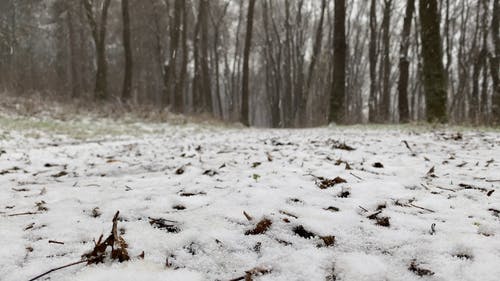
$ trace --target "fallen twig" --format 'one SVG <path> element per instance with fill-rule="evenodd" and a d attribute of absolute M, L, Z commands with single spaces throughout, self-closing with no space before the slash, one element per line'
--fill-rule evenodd
<path fill-rule="evenodd" d="M 416 153 L 412 150 L 410 146 L 406 140 L 401 141 L 404 143 L 407 148 L 412 154 L 412 156 L 416 156 Z"/>
<path fill-rule="evenodd" d="M 489 190 L 485 188 L 474 186 L 467 184 L 460 183 L 459 185 L 462 189 L 459 190 L 468 190 L 466 189 L 478 190 L 482 192 L 486 193 L 487 196 L 491 196 L 495 190 L 494 189 L 490 190 Z"/>
<path fill-rule="evenodd" d="M 279 213 L 285 215 L 292 217 L 296 219 L 298 219 L 298 216 L 297 216 L 286 211 L 280 210 Z"/>
<path fill-rule="evenodd" d="M 364 180 L 364 179 L 356 175 L 351 172 L 350 171 L 350 175 L 351 175 L 360 180 Z"/>
<path fill-rule="evenodd" d="M 409 206 L 423 210 L 433 213 L 436 211 L 430 209 L 419 206 L 412 203 L 411 203 L 407 205 L 409 205 Z"/>
<path fill-rule="evenodd" d="M 433 186 L 436 188 L 449 191 L 454 192 L 456 192 L 456 190 L 448 188 L 446 188 L 438 186 Z"/>
<path fill-rule="evenodd" d="M 50 270 L 43 273 L 29 280 L 29 281 L 33 281 L 38 279 L 42 277 L 55 271 L 59 270 L 76 265 L 83 263 L 85 263 L 89 261 L 90 260 L 85 259 L 83 260 L 82 260 L 68 264 L 66 265 L 51 269 Z"/>
<path fill-rule="evenodd" d="M 17 213 L 8 215 L 10 217 L 16 216 L 31 215 L 40 214 L 40 212 L 25 212 L 21 213 Z"/>
<path fill-rule="evenodd" d="M 430 188 L 423 184 L 420 185 L 426 189 L 426 190 L 430 190 Z"/>
<path fill-rule="evenodd" d="M 358 207 L 364 211 L 364 212 L 368 212 L 369 211 L 365 208 L 361 206 Z"/>
<path fill-rule="evenodd" d="M 247 211 L 243 211 L 244 216 L 245 216 L 248 221 L 252 221 L 253 220 L 253 216 L 252 218 L 248 213 L 245 212 Z"/>

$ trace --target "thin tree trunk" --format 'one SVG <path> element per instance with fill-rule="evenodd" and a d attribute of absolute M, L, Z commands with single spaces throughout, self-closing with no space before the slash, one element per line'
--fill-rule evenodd
<path fill-rule="evenodd" d="M 500 39 L 499 32 L 500 4 L 500 0 L 494 0 L 493 9 L 493 16 L 492 20 L 491 27 L 492 40 L 494 48 L 494 55 L 490 57 L 490 72 L 492 77 L 493 83 L 492 110 L 492 124 L 496 125 L 500 125 L 500 79 L 499 75 L 500 61 Z"/>
<path fill-rule="evenodd" d="M 410 120 L 408 104 L 408 91 L 409 69 L 409 64 L 408 51 L 410 44 L 411 24 L 415 6 L 415 0 L 408 0 L 407 3 L 403 27 L 401 43 L 399 68 L 400 70 L 400 77 L 398 87 L 398 98 L 399 120 L 400 123 L 406 123 Z"/>
<path fill-rule="evenodd" d="M 269 101 L 271 116 L 271 127 L 275 128 L 279 126 L 280 121 L 279 106 L 279 99 L 280 95 L 279 86 L 279 78 L 280 74 L 276 69 L 277 65 L 274 53 L 274 47 L 270 32 L 271 28 L 270 23 L 270 18 L 269 14 L 272 13 L 272 4 L 267 2 L 272 0 L 262 0 L 262 6 L 263 18 L 264 30 L 266 41 L 265 49 L 266 51 L 266 91 Z"/>
<path fill-rule="evenodd" d="M 333 82 L 330 99 L 330 109 L 329 120 L 330 122 L 343 123 L 345 120 L 345 107 L 344 103 L 345 99 L 346 79 L 346 31 L 345 26 L 346 22 L 346 9 L 345 0 L 335 0 L 334 25 L 333 67 Z"/>
<path fill-rule="evenodd" d="M 479 79 L 482 65 L 483 57 L 482 50 L 478 49 L 480 48 L 477 43 L 480 32 L 480 14 L 481 8 L 480 1 L 477 2 L 476 24 L 475 28 L 474 35 L 472 42 L 471 52 L 474 56 L 473 60 L 472 81 L 472 90 L 470 95 L 469 108 L 469 117 L 470 121 L 474 124 L 478 124 L 479 120 L 480 111 L 479 106 Z"/>
<path fill-rule="evenodd" d="M 215 86 L 216 94 L 215 92 L 216 103 L 219 110 L 220 118 L 224 119 L 223 109 L 222 104 L 222 93 L 220 87 L 220 71 L 219 66 L 220 54 L 219 50 L 220 38 L 220 27 L 226 14 L 230 2 L 227 2 L 224 7 L 222 13 L 218 19 L 211 17 L 212 25 L 214 30 L 213 39 L 213 47 L 214 61 L 213 63 L 215 71 Z"/>
<path fill-rule="evenodd" d="M 315 37 L 315 41 L 313 47 L 313 51 L 311 55 L 310 63 L 308 73 L 305 92 L 300 103 L 301 108 L 299 109 L 299 113 L 301 113 L 300 118 L 303 125 L 307 123 L 305 119 L 306 117 L 306 113 L 307 99 L 311 93 L 312 85 L 315 75 L 316 66 L 318 59 L 321 54 L 323 33 L 323 29 L 325 13 L 327 2 L 326 0 L 322 0 L 321 4 L 321 8 L 320 17 L 316 31 Z"/>
<path fill-rule="evenodd" d="M 107 83 L 107 71 L 108 65 L 106 55 L 106 42 L 105 44 L 107 29 L 107 24 L 108 12 L 110 4 L 110 0 L 104 0 L 103 7 L 101 14 L 100 26 L 99 37 L 98 43 L 96 47 L 97 59 L 96 87 L 95 88 L 96 98 L 100 100 L 104 100 L 108 98 Z"/>
<path fill-rule="evenodd" d="M 80 84 L 80 79 L 77 66 L 78 59 L 77 48 L 76 36 L 75 31 L 73 13 L 73 7 L 68 5 L 68 13 L 67 22 L 69 33 L 70 54 L 71 74 L 71 98 L 77 98 L 79 95 L 81 89 Z"/>
<path fill-rule="evenodd" d="M 481 123 L 483 124 L 487 123 L 489 115 L 488 108 L 488 76 L 489 78 L 488 62 L 487 58 L 489 53 L 488 48 L 488 34 L 489 29 L 488 20 L 489 0 L 482 0 L 483 6 L 483 12 L 482 33 L 483 33 L 481 54 L 482 68 L 482 82 L 481 89 L 480 118 Z"/>
<path fill-rule="evenodd" d="M 124 78 L 122 92 L 122 100 L 127 101 L 131 98 L 132 84 L 132 80 L 133 60 L 132 55 L 131 36 L 130 19 L 129 4 L 129 0 L 122 0 L 122 7 L 123 33 L 123 42 L 125 65 Z"/>
<path fill-rule="evenodd" d="M 97 67 L 94 92 L 96 100 L 102 100 L 107 99 L 108 95 L 107 90 L 107 70 L 106 47 L 105 41 L 106 37 L 107 25 L 108 12 L 110 4 L 110 0 L 104 0 L 101 12 L 101 17 L 99 25 L 98 25 L 93 13 L 93 2 L 85 0 L 82 0 L 85 10 L 86 16 L 90 26 L 96 52 L 96 61 Z"/>
<path fill-rule="evenodd" d="M 182 60 L 180 73 L 178 82 L 176 85 L 175 93 L 174 108 L 177 112 L 182 113 L 185 111 L 184 104 L 184 96 L 186 92 L 187 78 L 187 67 L 189 59 L 188 56 L 188 46 L 187 42 L 188 38 L 188 17 L 187 19 L 188 13 L 186 3 L 188 1 L 182 1 Z"/>
<path fill-rule="evenodd" d="M 467 64 L 467 57 L 465 53 L 467 37 L 466 30 L 469 19 L 469 7 L 463 2 L 461 6 L 460 19 L 461 23 L 460 28 L 460 34 L 458 50 L 457 57 L 457 69 L 458 81 L 457 90 L 452 102 L 450 111 L 454 117 L 454 121 L 459 122 L 463 122 L 467 114 L 465 104 L 467 93 L 468 82 L 469 72 L 469 68 Z"/>
<path fill-rule="evenodd" d="M 369 104 L 369 122 L 374 123 L 377 119 L 377 103 L 378 105 L 377 96 L 377 75 L 376 71 L 378 58 L 377 60 L 377 12 L 376 10 L 377 0 L 371 0 L 370 15 L 370 30 L 369 53 L 369 63 L 370 81 Z"/>
<path fill-rule="evenodd" d="M 392 0 L 385 0 L 384 5 L 384 14 L 382 24 L 382 40 L 383 48 L 382 66 L 383 70 L 382 75 L 382 91 L 380 108 L 381 120 L 384 122 L 390 122 L 390 107 L 391 103 L 390 80 L 391 71 L 390 50 L 390 34 L 391 18 Z"/>
<path fill-rule="evenodd" d="M 212 113 L 213 111 L 211 81 L 210 72 L 208 60 L 209 54 L 208 30 L 209 24 L 208 26 L 209 4 L 209 0 L 201 0 L 200 5 L 200 33 L 200 63 L 202 75 L 202 86 L 201 93 L 203 101 L 203 106 L 202 111 L 205 112 Z"/>
<path fill-rule="evenodd" d="M 450 97 L 454 97 L 454 87 L 452 69 L 452 63 L 453 42 L 450 29 L 450 0 L 446 0 L 445 21 L 445 30 L 446 52 L 446 64 L 445 68 L 447 84 L 450 93 Z M 448 108 L 448 112 L 451 114 L 450 108 Z M 450 118 L 454 118 L 451 115 Z"/>
<path fill-rule="evenodd" d="M 245 44 L 244 53 L 243 70 L 242 93 L 242 102 L 241 117 L 241 121 L 244 125 L 248 126 L 250 125 L 249 118 L 249 98 L 250 100 L 249 91 L 249 73 L 250 75 L 249 63 L 251 47 L 252 34 L 253 26 L 253 20 L 254 8 L 256 0 L 249 0 L 247 16 L 247 24 Z"/>
<path fill-rule="evenodd" d="M 285 1 L 285 29 L 284 56 L 283 74 L 284 78 L 283 98 L 281 103 L 283 110 L 283 127 L 291 127 L 292 104 L 293 90 L 292 83 L 293 85 L 292 48 L 292 31 L 290 11 L 290 1 Z"/>
<path fill-rule="evenodd" d="M 234 53 L 231 75 L 231 96 L 230 94 L 231 99 L 230 104 L 233 118 L 238 121 L 241 117 L 241 109 L 239 101 L 240 101 L 239 97 L 241 92 L 239 89 L 239 83 L 240 59 L 239 55 L 240 51 L 240 32 L 243 19 L 244 15 L 244 1 L 240 0 L 240 4 L 238 16 L 238 20 L 236 29 Z"/>

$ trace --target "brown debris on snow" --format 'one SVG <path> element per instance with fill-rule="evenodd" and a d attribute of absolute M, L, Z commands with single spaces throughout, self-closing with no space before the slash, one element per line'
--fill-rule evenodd
<path fill-rule="evenodd" d="M 431 276 L 435 274 L 434 272 L 428 269 L 422 268 L 419 264 L 418 266 L 416 261 L 414 258 L 411 263 L 407 270 L 409 270 L 417 275 L 421 277 L 426 276 Z"/>
<path fill-rule="evenodd" d="M 177 222 L 169 220 L 167 220 L 163 218 L 151 218 L 150 216 L 149 221 L 149 223 L 155 228 L 165 230 L 170 233 L 177 233 L 181 231 L 181 229 L 177 226 Z"/>
<path fill-rule="evenodd" d="M 127 250 L 128 246 L 126 242 L 122 236 L 118 235 L 117 225 L 118 221 L 119 212 L 118 210 L 112 220 L 113 224 L 111 234 L 102 242 L 103 235 L 101 235 L 95 245 L 93 250 L 81 256 L 87 260 L 87 264 L 95 264 L 103 262 L 108 255 L 106 251 L 107 247 L 111 247 L 110 259 L 114 260 L 118 260 L 120 262 L 126 261 L 130 259 L 129 255 Z"/>
<path fill-rule="evenodd" d="M 260 221 L 259 221 L 254 229 L 246 231 L 245 234 L 246 235 L 256 235 L 265 233 L 271 226 L 272 225 L 272 221 L 270 219 L 264 218 Z"/>
<path fill-rule="evenodd" d="M 245 272 L 245 275 L 229 280 L 230 281 L 240 281 L 238 280 L 252 281 L 254 280 L 253 277 L 258 276 L 260 276 L 266 274 L 271 273 L 271 269 L 270 268 L 262 267 L 256 267 Z"/>
<path fill-rule="evenodd" d="M 316 184 L 320 189 L 326 189 L 342 183 L 346 183 L 348 182 L 344 179 L 338 176 L 333 179 L 330 179 L 322 177 L 314 177 L 317 179 Z"/>

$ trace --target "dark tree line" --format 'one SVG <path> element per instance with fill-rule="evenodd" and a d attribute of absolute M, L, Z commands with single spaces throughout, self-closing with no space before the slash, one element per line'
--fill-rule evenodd
<path fill-rule="evenodd" d="M 63 101 L 86 101 L 105 108 L 108 103 L 118 103 L 130 110 L 139 105 L 184 114 L 205 114 L 228 121 L 239 121 L 246 125 L 277 127 L 297 127 L 321 125 L 330 122 L 349 124 L 356 123 L 401 123 L 420 121 L 478 124 L 500 124 L 500 84 L 499 0 L 458 1 L 436 0 L 377 1 L 311 0 L 1 0 L 0 5 L 0 88 L 2 92 L 28 97 L 35 94 Z"/>

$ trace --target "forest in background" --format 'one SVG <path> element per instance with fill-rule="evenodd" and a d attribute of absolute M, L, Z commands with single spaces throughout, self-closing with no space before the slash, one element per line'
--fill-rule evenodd
<path fill-rule="evenodd" d="M 0 88 L 2 92 L 20 96 L 41 95 L 48 100 L 76 101 L 81 100 L 104 107 L 109 103 L 120 103 L 131 110 L 140 104 L 187 115 L 208 114 L 225 121 L 268 127 L 302 127 L 322 125 L 331 122 L 350 124 L 361 123 L 402 123 L 414 121 L 448 122 L 456 124 L 493 125 L 500 123 L 499 61 L 500 57 L 499 28 L 499 0 L 460 1 L 456 0 L 365 0 L 355 1 L 333 0 L 45 0 L 0 0 Z"/>

